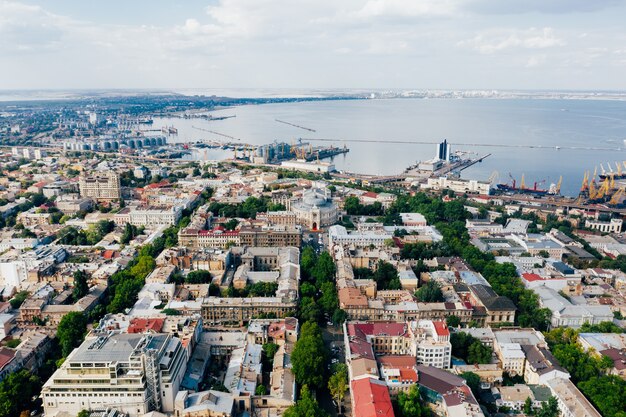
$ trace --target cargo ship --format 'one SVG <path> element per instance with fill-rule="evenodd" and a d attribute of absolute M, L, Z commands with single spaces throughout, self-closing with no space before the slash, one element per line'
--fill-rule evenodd
<path fill-rule="evenodd" d="M 498 191 L 505 193 L 508 192 L 520 194 L 527 194 L 543 196 L 544 195 L 550 194 L 550 191 L 545 189 L 541 189 L 537 187 L 537 183 L 534 184 L 533 188 L 522 188 L 516 186 L 514 181 L 512 185 L 506 184 L 497 184 L 496 186 Z"/>
<path fill-rule="evenodd" d="M 546 182 L 544 181 L 539 182 L 534 182 L 532 187 L 525 187 L 524 177 L 522 174 L 521 184 L 518 186 L 515 179 L 511 176 L 512 184 L 503 184 L 501 183 L 496 185 L 496 190 L 501 193 L 507 193 L 526 194 L 538 196 L 553 195 L 559 195 L 562 182 L 562 176 L 559 180 L 557 184 L 551 184 L 549 189 L 543 189 L 538 187 L 538 184 Z"/>

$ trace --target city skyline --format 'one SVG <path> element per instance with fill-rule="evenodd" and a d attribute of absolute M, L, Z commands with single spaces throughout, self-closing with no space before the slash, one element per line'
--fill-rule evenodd
<path fill-rule="evenodd" d="M 626 82 L 621 75 L 626 67 L 625 31 L 620 19 L 626 11 L 626 2 L 614 0 L 592 2 L 578 1 L 518 1 L 503 3 L 491 0 L 456 0 L 411 2 L 374 0 L 333 2 L 328 1 L 304 2 L 233 0 L 205 1 L 194 0 L 189 2 L 88 2 L 0 1 L 0 53 L 9 64 L 0 69 L 0 89 L 87 89 L 288 88 L 384 88 L 618 90 L 626 89 Z"/>

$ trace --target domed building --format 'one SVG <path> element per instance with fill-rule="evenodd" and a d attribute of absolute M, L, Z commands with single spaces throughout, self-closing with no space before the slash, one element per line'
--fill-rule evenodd
<path fill-rule="evenodd" d="M 296 214 L 297 222 L 310 229 L 314 230 L 332 225 L 336 223 L 338 219 L 339 211 L 337 206 L 332 200 L 330 190 L 326 189 L 322 190 L 313 188 L 304 192 L 301 199 L 293 203 L 291 209 Z"/>

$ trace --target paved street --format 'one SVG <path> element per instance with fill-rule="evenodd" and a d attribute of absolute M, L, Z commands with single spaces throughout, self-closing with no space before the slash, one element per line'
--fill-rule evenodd
<path fill-rule="evenodd" d="M 345 363 L 345 352 L 342 327 L 338 326 L 327 326 L 322 329 L 322 335 L 325 344 L 331 353 L 331 359 L 327 366 L 332 367 L 333 360 L 338 361 L 335 363 Z M 318 399 L 321 406 L 333 417 L 338 417 L 337 408 L 333 403 L 333 401 L 327 389 L 322 392 L 318 392 Z M 344 411 L 343 416 L 351 416 L 350 401 L 349 391 L 345 397 L 343 403 Z"/>

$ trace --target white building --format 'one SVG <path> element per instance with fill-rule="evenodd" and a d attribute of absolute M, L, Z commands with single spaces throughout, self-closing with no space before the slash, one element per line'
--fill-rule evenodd
<path fill-rule="evenodd" d="M 379 233 L 372 231 L 356 231 L 349 233 L 345 227 L 340 225 L 334 225 L 329 228 L 329 246 L 337 245 L 338 246 L 350 246 L 362 248 L 365 248 L 373 246 L 379 248 L 384 247 L 386 241 L 392 238 L 394 235 L 387 233 Z"/>
<path fill-rule="evenodd" d="M 563 417 L 600 417 L 602 416 L 593 406 L 574 384 L 569 379 L 555 378 L 546 383 L 557 400 L 560 412 Z"/>
<path fill-rule="evenodd" d="M 444 322 L 427 320 L 419 320 L 421 321 L 411 323 L 416 338 L 415 349 L 414 353 L 417 359 L 417 363 L 444 369 L 450 368 L 451 360 L 451 352 L 450 333 Z"/>
<path fill-rule="evenodd" d="M 185 372 L 187 361 L 187 355 L 179 339 L 165 334 L 122 334 L 116 333 L 86 340 L 70 354 L 62 365 L 42 387 L 43 406 L 47 416 L 54 416 L 61 413 L 76 415 L 82 410 L 114 408 L 133 417 L 142 415 L 152 411 L 173 412 L 176 395 Z"/>
<path fill-rule="evenodd" d="M 281 167 L 295 170 L 311 172 L 322 173 L 327 173 L 335 171 L 335 166 L 332 164 L 324 162 L 309 162 L 302 160 L 290 160 L 281 162 Z"/>
<path fill-rule="evenodd" d="M 452 179 L 444 177 L 440 177 L 438 178 L 429 178 L 426 184 L 422 184 L 421 188 L 425 189 L 440 190 L 449 189 L 457 193 L 467 193 L 485 195 L 490 195 L 491 184 L 489 182 L 485 182 L 474 180 Z"/>
<path fill-rule="evenodd" d="M 119 224 L 124 224 L 129 223 L 136 226 L 142 226 L 149 227 L 168 226 L 176 224 L 182 215 L 182 207 L 178 206 L 168 208 L 125 208 L 115 215 L 115 222 Z"/>
<path fill-rule="evenodd" d="M 339 213 L 337 206 L 332 200 L 330 190 L 310 189 L 303 193 L 301 200 L 292 203 L 291 209 L 296 215 L 298 222 L 306 227 L 314 230 L 332 225 L 336 223 L 338 219 Z"/>
<path fill-rule="evenodd" d="M 623 219 L 612 219 L 609 221 L 603 221 L 590 219 L 586 219 L 585 223 L 585 227 L 586 227 L 606 233 L 620 233 L 622 229 Z"/>
<path fill-rule="evenodd" d="M 598 324 L 605 321 L 613 321 L 613 315 L 610 307 L 605 305 L 577 305 L 573 304 L 554 289 L 544 286 L 540 286 L 531 289 L 539 296 L 541 306 L 552 310 L 551 327 L 570 327 L 579 328 L 585 323 L 594 324 Z"/>

